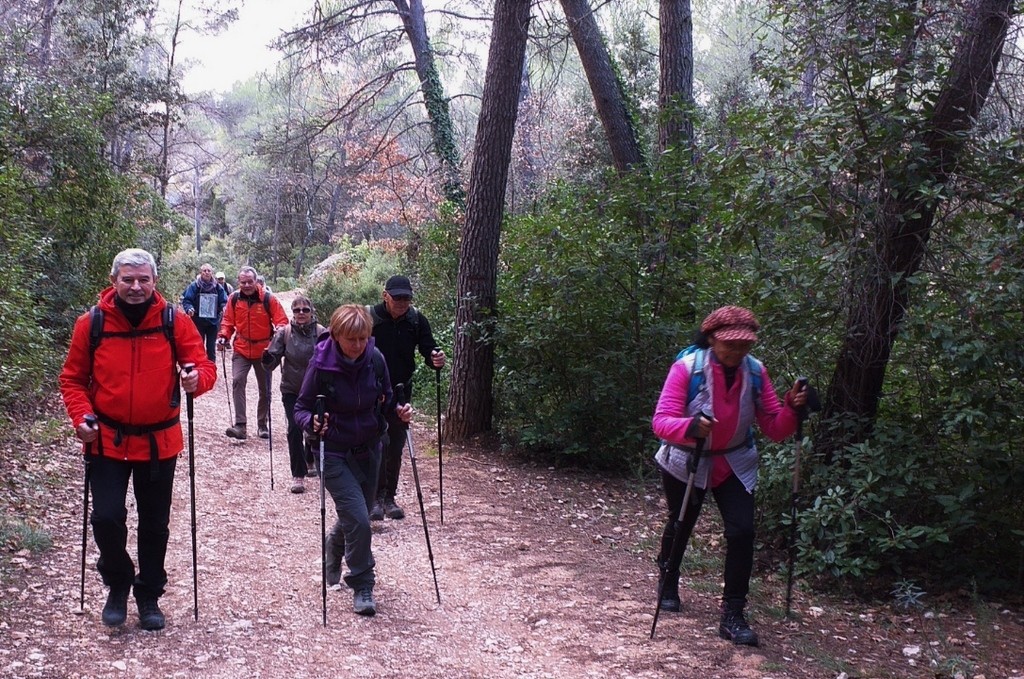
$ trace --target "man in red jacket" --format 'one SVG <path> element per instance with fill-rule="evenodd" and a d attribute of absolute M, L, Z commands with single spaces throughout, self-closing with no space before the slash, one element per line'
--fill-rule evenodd
<path fill-rule="evenodd" d="M 270 404 L 267 386 L 267 375 L 262 363 L 263 351 L 267 349 L 277 327 L 287 326 L 289 322 L 286 312 L 280 302 L 257 282 L 258 273 L 251 266 L 243 266 L 238 273 L 238 289 L 231 295 L 225 308 L 217 342 L 218 351 L 225 351 L 233 336 L 232 371 L 233 400 L 235 405 L 234 425 L 225 431 L 229 438 L 247 439 L 246 390 L 247 377 L 251 366 L 258 383 L 258 431 L 260 438 L 269 438 L 268 420 Z"/>
<path fill-rule="evenodd" d="M 163 629 L 166 620 L 157 603 L 168 580 L 164 567 L 176 460 L 184 445 L 180 421 L 180 391 L 197 396 L 214 387 L 217 367 L 208 357 L 195 325 L 156 291 L 157 266 L 150 252 L 128 248 L 114 258 L 110 278 L 112 286 L 101 293 L 97 306 L 77 319 L 67 357 L 59 379 L 62 398 L 78 438 L 84 441 L 93 503 L 91 523 L 99 554 L 97 569 L 110 590 L 101 617 L 106 626 L 119 626 L 126 620 L 128 595 L 133 586 L 142 629 Z M 131 477 L 138 514 L 138 573 L 127 551 L 126 494 Z"/>

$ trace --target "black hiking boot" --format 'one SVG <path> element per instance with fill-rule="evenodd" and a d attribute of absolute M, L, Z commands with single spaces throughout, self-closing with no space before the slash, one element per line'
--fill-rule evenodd
<path fill-rule="evenodd" d="M 400 520 L 405 518 L 405 511 L 395 502 L 394 498 L 389 496 L 384 498 L 382 505 L 383 513 L 389 518 L 396 520 Z"/>
<path fill-rule="evenodd" d="M 379 500 L 377 500 L 372 507 L 370 512 L 369 517 L 371 521 L 383 521 L 384 517 L 384 508 L 382 502 Z"/>
<path fill-rule="evenodd" d="M 681 609 L 681 603 L 678 591 L 679 570 L 671 572 L 663 573 L 659 578 L 658 590 L 660 594 L 659 605 L 660 610 L 670 612 L 679 612 Z"/>
<path fill-rule="evenodd" d="M 104 625 L 108 627 L 115 627 L 124 624 L 127 614 L 127 601 L 130 590 L 130 586 L 125 587 L 113 587 L 109 590 L 106 602 L 102 612 L 101 620 Z"/>
<path fill-rule="evenodd" d="M 722 603 L 722 616 L 719 629 L 719 634 L 721 638 L 732 641 L 735 645 L 759 646 L 758 637 L 748 624 L 744 615 L 744 602 L 728 601 Z"/>
<path fill-rule="evenodd" d="M 225 430 L 225 435 L 230 438 L 233 438 L 241 440 L 245 440 L 247 436 L 246 424 L 237 424 Z"/>
<path fill-rule="evenodd" d="M 137 605 L 139 614 L 140 626 L 142 629 L 152 631 L 163 629 L 166 623 L 165 617 L 158 605 L 156 598 L 142 598 L 137 600 Z"/>

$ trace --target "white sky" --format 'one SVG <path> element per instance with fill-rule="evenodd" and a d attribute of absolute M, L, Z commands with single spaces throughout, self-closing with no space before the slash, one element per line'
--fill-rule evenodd
<path fill-rule="evenodd" d="M 281 31 L 291 29 L 312 7 L 312 1 L 266 0 L 238 0 L 239 18 L 218 35 L 206 36 L 190 32 L 183 36 L 179 47 L 180 63 L 191 63 L 182 80 L 183 91 L 190 94 L 205 90 L 227 91 L 236 83 L 272 67 L 281 55 L 267 46 Z M 175 0 L 162 0 L 161 4 L 169 10 L 178 5 Z M 185 0 L 183 11 L 188 11 L 198 0 Z"/>

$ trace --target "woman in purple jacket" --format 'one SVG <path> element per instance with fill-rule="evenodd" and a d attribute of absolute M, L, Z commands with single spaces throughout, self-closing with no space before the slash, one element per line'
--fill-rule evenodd
<path fill-rule="evenodd" d="M 338 518 L 326 543 L 327 583 L 333 585 L 340 583 L 340 563 L 343 555 L 349 567 L 344 581 L 354 592 L 354 609 L 357 614 L 372 616 L 377 612 L 372 594 L 375 581 L 369 509 L 375 498 L 385 424 L 385 411 L 390 410 L 405 423 L 411 420 L 412 410 L 409 404 L 396 407 L 385 362 L 371 339 L 372 319 L 363 305 L 344 305 L 335 310 L 329 322 L 329 335 L 325 332 L 318 341 L 304 378 L 294 410 L 295 421 L 304 430 L 319 434 L 323 443 L 325 459 L 321 482 L 334 500 Z M 324 395 L 324 417 L 322 423 L 317 415 L 317 395 Z"/>

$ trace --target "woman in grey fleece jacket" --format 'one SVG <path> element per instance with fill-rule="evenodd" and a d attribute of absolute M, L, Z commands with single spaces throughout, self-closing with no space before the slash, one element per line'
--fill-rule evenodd
<path fill-rule="evenodd" d="M 291 493 L 305 492 L 304 478 L 312 468 L 312 456 L 306 448 L 302 429 L 294 421 L 294 409 L 307 366 L 313 354 L 318 336 L 328 330 L 317 322 L 313 305 L 308 297 L 301 293 L 296 295 L 291 304 L 292 322 L 277 332 L 263 356 L 263 365 L 270 371 L 281 365 L 281 379 L 280 388 L 287 421 L 287 436 L 291 470 L 293 479 Z"/>

